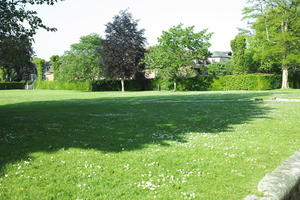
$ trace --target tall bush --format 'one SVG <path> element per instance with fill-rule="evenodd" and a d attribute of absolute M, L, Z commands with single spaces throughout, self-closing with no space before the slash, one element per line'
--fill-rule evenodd
<path fill-rule="evenodd" d="M 42 81 L 43 80 L 44 68 L 45 60 L 40 58 L 35 58 L 34 57 L 33 62 L 35 65 L 37 72 L 37 77 L 38 81 Z"/>

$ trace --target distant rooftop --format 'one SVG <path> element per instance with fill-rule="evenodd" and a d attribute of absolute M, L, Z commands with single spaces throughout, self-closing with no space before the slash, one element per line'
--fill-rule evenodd
<path fill-rule="evenodd" d="M 213 52 L 211 57 L 214 58 L 231 58 L 232 56 L 232 52 L 228 51 L 215 51 Z"/>

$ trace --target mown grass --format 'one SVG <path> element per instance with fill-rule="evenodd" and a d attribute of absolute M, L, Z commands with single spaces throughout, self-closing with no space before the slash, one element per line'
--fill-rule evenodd
<path fill-rule="evenodd" d="M 123 93 L 109 92 L 47 91 L 40 90 L 33 91 L 14 90 L 16 91 L 0 91 L 0 199 L 125 199 L 184 199 L 227 200 L 241 199 L 248 194 L 256 193 L 256 185 L 265 174 L 271 171 L 291 154 L 300 149 L 300 128 L 299 124 L 300 114 L 300 103 L 236 101 L 229 102 L 199 101 L 220 99 L 235 100 L 248 100 L 256 98 L 272 99 L 273 97 L 284 98 L 300 98 L 300 90 L 295 90 L 212 92 L 130 92 Z"/>

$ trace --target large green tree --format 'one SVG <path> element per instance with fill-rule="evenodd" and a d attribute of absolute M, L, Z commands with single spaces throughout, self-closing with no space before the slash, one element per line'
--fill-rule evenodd
<path fill-rule="evenodd" d="M 91 34 L 86 36 L 81 37 L 79 43 L 73 44 L 71 45 L 71 49 L 64 54 L 59 60 L 60 63 L 54 63 L 54 67 L 55 67 L 54 71 L 56 78 L 54 79 L 59 80 L 69 81 L 72 80 L 94 80 L 99 78 L 101 73 L 102 69 L 99 63 L 100 57 L 100 49 L 102 48 L 101 43 L 101 37 L 96 34 Z M 61 65 L 57 68 L 56 64 Z"/>
<path fill-rule="evenodd" d="M 153 47 L 149 48 L 148 52 L 145 57 L 144 61 L 146 64 L 148 69 L 153 70 L 157 70 L 161 76 L 168 78 L 172 80 L 174 85 L 174 91 L 176 91 L 176 83 L 178 78 L 189 73 L 189 67 L 195 65 L 195 60 L 204 60 L 209 57 L 210 53 L 208 49 L 211 45 L 209 41 L 213 33 L 208 33 L 206 29 L 199 32 L 195 32 L 193 26 L 184 28 L 182 24 L 175 26 L 171 27 L 168 31 L 163 31 L 162 35 L 158 39 L 158 45 Z"/>
<path fill-rule="evenodd" d="M 282 88 L 284 89 L 289 87 L 288 82 L 288 73 L 290 68 L 300 67 L 300 23 L 299 0 L 248 0 L 249 6 L 244 11 L 245 16 L 252 25 L 252 29 L 254 30 L 254 37 L 256 48 L 254 58 L 260 62 L 266 68 L 275 68 L 279 65 L 282 72 Z"/>
<path fill-rule="evenodd" d="M 122 11 L 118 15 L 113 18 L 113 21 L 106 24 L 105 37 L 103 41 L 103 45 L 101 61 L 103 68 L 105 76 L 113 79 L 117 79 L 121 81 L 122 91 L 124 91 L 124 80 L 127 79 L 133 78 L 138 72 L 142 70 L 142 66 L 140 62 L 144 57 L 145 50 L 144 46 L 145 46 L 146 39 L 144 36 L 144 29 L 138 29 L 138 21 L 132 18 L 132 14 L 126 10 Z"/>
<path fill-rule="evenodd" d="M 0 66 L 4 68 L 7 77 L 13 77 L 12 73 L 17 75 L 12 79 L 19 80 L 25 78 L 27 72 L 30 73 L 33 71 L 33 66 L 31 62 L 31 57 L 33 54 L 32 45 L 33 37 L 36 33 L 36 31 L 40 28 L 44 29 L 48 31 L 55 31 L 55 28 L 51 28 L 43 24 L 42 19 L 38 17 L 37 12 L 32 10 L 28 10 L 28 5 L 32 5 L 36 4 L 38 5 L 45 4 L 52 5 L 59 0 L 0 0 Z"/>

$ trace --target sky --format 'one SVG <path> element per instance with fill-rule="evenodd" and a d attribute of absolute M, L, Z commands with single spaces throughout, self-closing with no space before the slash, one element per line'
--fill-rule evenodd
<path fill-rule="evenodd" d="M 35 37 L 34 49 L 36 56 L 48 60 L 51 55 L 63 55 L 64 52 L 70 49 L 71 44 L 78 43 L 81 36 L 96 33 L 103 37 L 105 36 L 105 24 L 112 21 L 113 17 L 118 14 L 120 10 L 128 9 L 132 14 L 134 19 L 139 19 L 139 29 L 145 29 L 145 36 L 147 39 L 147 46 L 151 46 L 157 44 L 157 38 L 165 31 L 173 26 L 181 23 L 185 26 L 195 26 L 195 31 L 200 31 L 204 29 L 214 33 L 210 41 L 212 45 L 210 51 L 230 51 L 230 42 L 238 32 L 238 27 L 245 27 L 245 22 L 242 21 L 242 10 L 245 5 L 245 0 L 64 0 L 52 6 L 45 5 L 33 6 L 29 8 L 36 10 L 39 16 L 47 26 L 58 28 L 58 32 L 48 32 L 44 30 L 39 30 Z"/>

